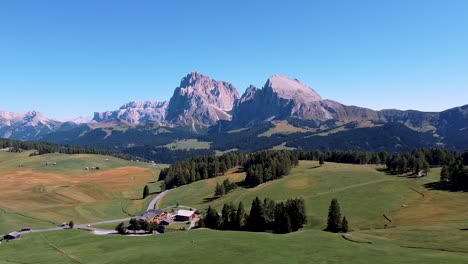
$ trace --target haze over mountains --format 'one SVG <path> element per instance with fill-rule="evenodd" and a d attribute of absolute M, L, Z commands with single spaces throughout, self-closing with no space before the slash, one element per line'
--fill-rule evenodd
<path fill-rule="evenodd" d="M 241 129 L 252 129 L 268 123 L 272 135 L 291 135 L 303 134 L 303 138 L 318 135 L 324 137 L 352 130 L 365 128 L 370 129 L 392 123 L 399 123 L 401 128 L 431 135 L 430 145 L 454 148 L 468 148 L 466 140 L 456 138 L 466 138 L 468 123 L 468 105 L 451 109 L 441 112 L 430 112 L 391 110 L 377 111 L 356 106 L 347 106 L 335 101 L 323 99 L 318 93 L 298 80 L 279 75 L 272 75 L 261 89 L 250 85 L 241 97 L 236 88 L 228 82 L 214 80 L 195 71 L 182 78 L 169 101 L 156 101 L 130 102 L 113 111 L 95 112 L 93 119 L 81 118 L 68 122 L 61 122 L 49 119 L 34 111 L 23 113 L 0 112 L 0 137 L 25 140 L 44 140 L 65 144 L 86 144 L 95 140 L 109 140 L 120 147 L 140 145 L 137 135 L 149 130 L 158 130 L 152 134 L 161 135 L 161 126 L 174 133 L 168 142 L 195 137 L 209 133 L 226 133 Z M 369 139 L 364 139 L 362 144 L 369 143 Z M 397 142 L 396 145 L 404 145 L 406 142 Z M 144 144 L 158 145 L 149 141 Z M 118 140 L 113 138 L 120 133 Z M 130 131 L 135 134 L 129 138 Z M 288 144 L 289 137 L 283 143 Z M 397 138 L 402 138 L 398 135 L 393 136 Z"/>

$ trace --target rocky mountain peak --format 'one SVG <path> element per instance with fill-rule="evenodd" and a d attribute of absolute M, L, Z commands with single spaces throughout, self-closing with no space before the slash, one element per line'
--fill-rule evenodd
<path fill-rule="evenodd" d="M 220 120 L 231 120 L 231 116 L 229 112 L 233 109 L 235 102 L 240 98 L 237 90 L 230 82 L 218 81 L 197 72 L 191 72 L 181 80 L 179 88 L 177 87 L 169 103 L 167 115 L 167 121 L 175 123 L 183 123 L 181 124 L 208 126 L 214 124 Z"/>
<path fill-rule="evenodd" d="M 166 116 L 166 112 L 169 102 L 167 101 L 160 102 L 156 101 L 142 101 L 138 102 L 132 101 L 121 106 L 118 110 L 112 111 L 99 112 L 95 112 L 93 120 L 97 122 L 105 121 L 113 119 L 123 120 L 131 124 L 138 124 L 142 122 L 148 121 L 163 122 Z"/>
<path fill-rule="evenodd" d="M 265 89 L 270 90 L 278 95 L 278 97 L 286 99 L 299 99 L 307 101 L 321 101 L 322 99 L 318 93 L 317 93 L 311 88 L 302 83 L 296 79 L 291 79 L 286 76 L 280 75 L 274 75 L 268 79 L 265 85 Z"/>

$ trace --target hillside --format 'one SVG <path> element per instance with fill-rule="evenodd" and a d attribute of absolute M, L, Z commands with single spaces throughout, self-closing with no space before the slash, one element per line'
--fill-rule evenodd
<path fill-rule="evenodd" d="M 26 235 L 21 240 L 1 245 L 0 263 L 16 262 L 105 263 L 126 263 L 136 261 L 143 263 L 153 263 L 155 258 L 164 258 L 166 263 L 178 263 L 189 258 L 192 263 L 222 262 L 227 263 L 252 262 L 259 263 L 321 262 L 330 263 L 413 263 L 417 262 L 432 263 L 467 263 L 468 234 L 463 231 L 468 224 L 468 215 L 464 209 L 468 193 L 442 191 L 427 189 L 424 185 L 438 179 L 439 169 L 433 169 L 429 177 L 420 179 L 409 178 L 404 175 L 387 175 L 379 170 L 378 166 L 327 163 L 321 167 L 314 161 L 301 161 L 289 176 L 249 189 L 239 188 L 219 200 L 205 201 L 212 196 L 215 184 L 226 178 L 236 182 L 243 180 L 244 174 L 233 170 L 225 176 L 196 182 L 173 190 L 163 200 L 164 206 L 178 204 L 203 209 L 210 205 L 220 208 L 224 202 L 244 202 L 248 208 L 254 196 L 269 197 L 278 201 L 293 197 L 302 196 L 306 201 L 309 224 L 301 231 L 284 235 L 258 233 L 209 230 L 205 229 L 167 233 L 163 235 L 143 237 L 95 236 L 85 231 L 75 230 Z M 341 234 L 334 234 L 322 231 L 330 199 L 335 197 L 340 201 L 342 212 L 349 219 L 352 232 L 345 240 Z M 384 213 L 391 219 L 391 224 L 383 217 Z"/>
<path fill-rule="evenodd" d="M 10 232 L 26 226 L 33 228 L 42 228 L 53 227 L 58 224 L 72 220 L 78 223 L 126 217 L 130 214 L 139 214 L 143 208 L 146 201 L 139 199 L 144 185 L 155 180 L 162 166 L 154 166 L 147 163 L 139 163 L 106 156 L 83 154 L 72 155 L 66 154 L 49 154 L 29 157 L 30 151 L 26 151 L 22 153 L 12 153 L 1 150 L 0 155 L 0 179 L 3 189 L 0 193 L 0 233 Z M 152 188 L 152 192 L 158 191 L 160 187 L 156 184 L 149 184 Z M 85 170 L 85 167 L 94 168 L 100 168 Z"/>

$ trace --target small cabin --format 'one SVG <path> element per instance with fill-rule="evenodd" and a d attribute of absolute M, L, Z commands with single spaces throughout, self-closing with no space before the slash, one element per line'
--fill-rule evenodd
<path fill-rule="evenodd" d="M 193 220 L 194 216 L 195 216 L 195 212 L 194 211 L 186 210 L 178 210 L 175 217 L 175 221 L 189 221 Z"/>

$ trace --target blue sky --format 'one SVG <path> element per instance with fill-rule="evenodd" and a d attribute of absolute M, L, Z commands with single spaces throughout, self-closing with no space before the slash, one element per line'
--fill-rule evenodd
<path fill-rule="evenodd" d="M 390 108 L 428 110 L 437 111 L 468 103 L 468 1 L 393 0 L 371 1 L 251 1 L 84 1 L 45 1 L 0 0 L 0 110 L 15 111 L 37 110 L 49 117 L 63 119 L 92 115 L 94 111 L 114 110 L 129 100 L 168 100 L 181 78 L 191 71 L 198 71 L 215 79 L 231 81 L 242 93 L 250 83 L 261 87 L 271 75 L 277 73 L 300 79 L 324 97 L 344 103 L 377 109 Z"/>

